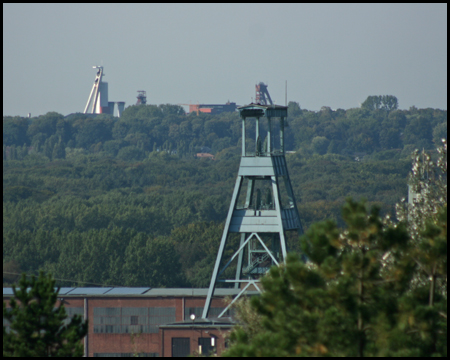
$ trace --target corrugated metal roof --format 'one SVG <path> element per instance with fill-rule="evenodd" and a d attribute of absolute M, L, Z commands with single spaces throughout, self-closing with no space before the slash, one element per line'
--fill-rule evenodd
<path fill-rule="evenodd" d="M 74 288 L 70 287 L 65 287 L 60 289 L 59 295 L 64 296 L 80 296 L 84 295 L 93 296 L 125 296 L 129 295 L 140 296 L 147 296 L 151 297 L 156 296 L 181 296 L 186 297 L 193 296 L 206 297 L 208 292 L 208 288 L 151 288 L 147 287 L 139 288 L 103 287 L 102 288 L 96 287 L 78 287 Z M 230 296 L 237 295 L 240 291 L 240 289 L 232 289 L 216 288 L 215 291 L 214 296 Z M 13 295 L 12 288 L 3 288 L 3 296 L 9 296 Z M 259 294 L 259 291 L 247 291 L 247 295 L 254 295 Z"/>
<path fill-rule="evenodd" d="M 72 287 L 61 287 L 59 293 L 59 295 L 65 295 L 69 293 L 70 292 L 76 288 Z"/>
<path fill-rule="evenodd" d="M 192 289 L 186 288 L 152 288 L 143 295 L 150 296 L 206 296 L 208 292 L 209 288 L 190 288 Z M 216 288 L 214 295 L 217 296 L 228 296 L 237 295 L 240 291 L 240 289 L 232 289 Z M 257 294 L 260 293 L 256 291 L 253 293 Z"/>
<path fill-rule="evenodd" d="M 151 289 L 150 287 L 140 288 L 124 288 L 116 287 L 107 293 L 107 295 L 139 295 L 144 293 Z"/>
<path fill-rule="evenodd" d="M 70 295 L 100 295 L 105 294 L 114 288 L 110 287 L 99 288 L 97 287 L 84 287 L 86 288 L 78 287 L 80 288 L 76 288 L 70 292 Z"/>
<path fill-rule="evenodd" d="M 3 288 L 3 295 L 13 295 L 13 293 L 12 288 Z"/>
<path fill-rule="evenodd" d="M 70 291 L 74 289 L 73 287 L 62 287 L 61 289 L 60 287 L 59 295 L 65 295 L 70 292 Z M 3 288 L 3 295 L 13 295 L 13 292 L 12 288 Z M 31 289 L 29 288 L 26 290 L 28 291 Z M 55 290 L 57 289 L 55 286 Z"/>

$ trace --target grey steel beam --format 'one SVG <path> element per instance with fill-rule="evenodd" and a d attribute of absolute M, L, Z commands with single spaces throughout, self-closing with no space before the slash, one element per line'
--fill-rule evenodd
<path fill-rule="evenodd" d="M 248 240 L 245 240 L 240 247 L 235 253 L 225 266 L 222 269 L 219 273 L 218 276 L 220 276 L 231 263 L 235 258 L 235 257 L 239 255 L 239 253 L 243 250 L 245 246 L 252 238 L 254 234 L 253 232 L 247 239 Z"/>
<path fill-rule="evenodd" d="M 246 155 L 246 143 L 245 145 L 246 139 L 246 134 L 245 123 L 245 119 L 243 116 L 242 121 L 242 156 L 245 157 Z"/>
<path fill-rule="evenodd" d="M 252 204 L 253 191 L 254 187 L 254 179 L 250 178 L 248 180 L 246 201 L 244 206 L 245 208 L 249 208 Z"/>
<path fill-rule="evenodd" d="M 238 177 L 235 186 L 230 206 L 221 241 L 218 254 L 213 272 L 209 289 L 203 313 L 201 318 L 207 318 L 213 294 L 217 278 L 219 268 L 226 242 L 231 219 L 236 203 L 238 197 L 240 186 L 242 182 L 242 177 Z"/>
<path fill-rule="evenodd" d="M 244 288 L 231 302 L 219 315 L 218 318 L 219 318 L 231 307 L 234 302 L 238 300 L 238 299 L 247 289 L 252 283 L 251 280 Z"/>
<path fill-rule="evenodd" d="M 238 261 L 236 271 L 236 280 L 240 280 L 240 276 L 242 271 L 242 264 L 244 251 L 243 250 L 239 252 L 239 254 Z M 243 243 L 245 240 L 246 233 L 242 233 L 241 236 L 240 243 L 240 247 L 243 247 Z M 238 287 L 238 283 L 236 283 L 235 286 L 236 290 Z"/>
<path fill-rule="evenodd" d="M 282 219 L 281 212 L 281 203 L 279 195 L 279 187 L 277 182 L 277 178 L 276 176 L 272 176 L 272 184 L 274 196 L 274 201 L 277 214 L 280 220 Z M 283 257 L 283 261 L 285 261 L 287 253 L 286 248 L 283 226 L 281 220 L 281 223 L 279 227 L 280 241 L 282 252 Z"/>

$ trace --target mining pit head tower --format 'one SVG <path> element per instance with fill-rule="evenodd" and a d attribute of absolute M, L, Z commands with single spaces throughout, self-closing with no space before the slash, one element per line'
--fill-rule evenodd
<path fill-rule="evenodd" d="M 287 257 L 286 231 L 303 232 L 285 160 L 284 128 L 287 117 L 287 106 L 251 104 L 245 106 L 238 107 L 242 121 L 242 155 L 238 174 L 216 260 L 202 317 L 207 318 L 217 284 L 233 285 L 237 289 L 242 289 L 229 305 L 218 317 L 220 318 L 237 299 L 249 289 L 261 290 L 259 286 L 259 278 L 267 272 L 271 266 L 283 263 Z M 246 139 L 247 123 L 251 117 L 255 119 L 255 133 L 254 148 L 247 150 Z M 260 126 L 260 118 L 268 118 L 264 133 Z M 278 136 L 273 129 L 278 129 Z"/>
<path fill-rule="evenodd" d="M 273 103 L 269 93 L 267 89 L 268 85 L 263 83 L 264 82 L 260 82 L 260 83 L 255 85 L 255 101 L 257 104 L 266 105 L 273 105 Z"/>

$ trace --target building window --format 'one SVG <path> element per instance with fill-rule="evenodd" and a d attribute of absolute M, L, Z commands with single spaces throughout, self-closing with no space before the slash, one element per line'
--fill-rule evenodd
<path fill-rule="evenodd" d="M 65 307 L 65 309 L 67 317 L 63 322 L 63 326 L 67 325 L 71 322 L 74 315 L 78 315 L 82 317 L 83 317 L 84 313 L 84 308 L 82 307 Z M 7 333 L 11 332 L 10 331 L 10 325 L 9 321 L 4 318 L 3 321 L 3 326 L 4 326 Z M 54 312 L 58 310 L 58 308 L 53 308 Z M 10 310 L 11 312 L 11 308 L 10 308 L 5 309 L 9 312 Z"/>
<path fill-rule="evenodd" d="M 68 317 L 64 320 L 64 325 L 68 325 L 71 321 L 74 315 L 78 315 L 82 317 L 83 319 L 84 313 L 84 308 L 82 307 L 65 307 L 66 313 Z"/>
<path fill-rule="evenodd" d="M 158 333 L 160 324 L 161 325 L 177 321 L 176 320 L 175 315 L 175 307 L 158 307 L 154 308 L 140 307 L 124 307 L 122 308 L 94 308 L 94 333 L 123 333 L 127 334 L 146 333 Z"/>
<path fill-rule="evenodd" d="M 195 314 L 196 318 L 201 318 L 203 310 L 203 307 L 188 307 L 186 308 L 185 309 L 184 320 L 190 320 L 190 316 L 191 314 Z"/>
<path fill-rule="evenodd" d="M 201 345 L 201 354 L 204 356 L 208 356 L 214 352 L 214 348 L 211 344 L 211 337 L 206 337 L 204 338 L 199 338 L 198 341 L 199 348 Z M 200 352 L 200 347 L 199 349 L 199 354 Z"/>
<path fill-rule="evenodd" d="M 172 357 L 186 357 L 190 355 L 190 338 L 172 338 Z"/>

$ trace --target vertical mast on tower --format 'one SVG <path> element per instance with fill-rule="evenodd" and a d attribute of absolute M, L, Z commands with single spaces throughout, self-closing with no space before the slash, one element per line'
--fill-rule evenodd
<path fill-rule="evenodd" d="M 287 106 L 252 104 L 238 108 L 242 122 L 242 155 L 237 179 L 216 260 L 202 317 L 207 318 L 217 284 L 234 285 L 234 289 L 241 289 L 236 297 L 218 317 L 220 318 L 233 303 L 249 288 L 255 288 L 259 291 L 259 278 L 265 274 L 271 266 L 284 262 L 287 254 L 286 241 L 286 231 L 303 232 L 285 160 L 284 129 L 287 112 Z M 246 123 L 249 118 L 255 118 L 255 149 L 246 149 Z M 267 118 L 267 131 L 264 135 L 260 128 L 260 120 L 263 116 Z M 226 246 L 233 248 L 230 256 L 225 256 L 230 251 L 225 251 Z M 274 125 L 279 129 L 279 137 L 273 131 Z M 274 120 L 279 117 L 279 122 Z M 261 139 L 265 134 L 265 140 Z M 236 239 L 237 234 L 240 239 Z"/>

